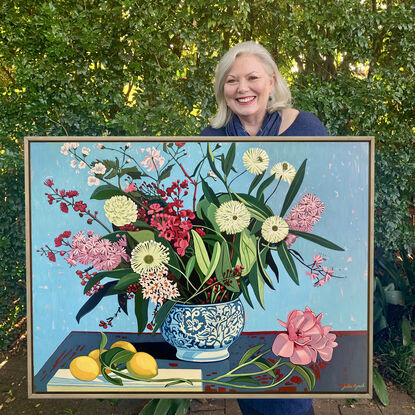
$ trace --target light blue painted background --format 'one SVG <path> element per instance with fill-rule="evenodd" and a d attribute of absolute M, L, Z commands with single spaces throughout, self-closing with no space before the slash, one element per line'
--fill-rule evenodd
<path fill-rule="evenodd" d="M 315 288 L 305 273 L 306 269 L 297 262 L 301 285 L 296 287 L 280 265 L 280 282 L 272 292 L 266 287 L 265 312 L 254 299 L 255 311 L 246 304 L 247 318 L 245 331 L 265 331 L 282 330 L 276 318 L 284 320 L 291 309 L 303 309 L 307 305 L 317 313 L 324 313 L 323 325 L 332 325 L 333 330 L 367 330 L 368 263 L 368 143 L 339 142 L 321 143 L 251 143 L 237 143 L 237 153 L 234 166 L 239 173 L 243 168 L 242 153 L 252 146 L 264 148 L 270 156 L 270 169 L 276 162 L 287 161 L 298 168 L 304 159 L 308 159 L 306 172 L 303 183 L 293 205 L 306 193 L 316 194 L 325 204 L 325 210 L 319 222 L 314 225 L 313 233 L 322 236 L 343 247 L 345 252 L 333 251 L 299 238 L 292 247 L 301 253 L 307 263 L 312 262 L 312 254 L 320 253 L 327 258 L 326 265 L 333 266 L 337 275 L 343 275 L 344 279 L 332 279 L 322 287 Z M 54 247 L 54 238 L 64 231 L 69 229 L 74 234 L 81 230 L 91 229 L 104 235 L 106 231 L 97 224 L 89 225 L 72 210 L 67 214 L 60 212 L 58 204 L 49 205 L 45 194 L 49 189 L 42 183 L 48 178 L 53 178 L 56 188 L 68 190 L 76 189 L 91 211 L 99 210 L 99 217 L 106 225 L 110 226 L 103 209 L 104 201 L 89 200 L 89 196 L 96 187 L 87 185 L 88 169 L 76 170 L 70 166 L 71 157 L 60 153 L 61 143 L 39 143 L 31 142 L 31 188 L 33 323 L 34 369 L 36 373 L 64 339 L 72 331 L 100 331 L 99 321 L 113 315 L 118 307 L 115 297 L 104 298 L 95 310 L 82 318 L 80 324 L 76 322 L 75 315 L 86 300 L 79 278 L 62 257 L 57 256 L 57 262 L 53 263 L 35 251 L 46 244 Z M 129 305 L 129 317 L 122 313 L 114 321 L 113 331 L 133 332 L 136 326 L 132 301 Z M 200 156 L 199 146 L 189 142 L 185 147 L 189 155 L 182 161 L 188 172 L 193 170 Z M 96 148 L 97 142 L 81 143 L 78 153 L 83 145 L 92 149 L 87 160 L 104 159 L 114 159 L 114 153 Z M 282 181 L 278 190 L 268 204 L 278 214 L 289 186 Z M 253 176 L 247 173 L 233 183 L 234 190 L 247 192 Z M 144 159 L 140 148 L 152 146 L 148 143 L 132 143 L 132 153 L 138 161 Z M 164 182 L 166 186 L 178 178 L 184 179 L 182 172 L 174 169 L 171 177 Z M 185 201 L 187 209 L 192 207 L 191 190 Z M 112 148 L 120 147 L 121 143 L 112 143 Z M 225 152 L 230 144 L 224 143 L 222 147 Z M 278 257 L 275 253 L 276 264 L 280 264 Z"/>

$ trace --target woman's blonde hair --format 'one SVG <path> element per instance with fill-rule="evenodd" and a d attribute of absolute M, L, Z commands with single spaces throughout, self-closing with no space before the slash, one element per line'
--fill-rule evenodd
<path fill-rule="evenodd" d="M 259 44 L 253 41 L 247 41 L 238 44 L 225 53 L 218 65 L 215 72 L 215 80 L 214 85 L 215 95 L 218 106 L 218 110 L 215 116 L 209 120 L 213 128 L 218 128 L 222 127 L 228 123 L 233 113 L 227 105 L 224 95 L 224 86 L 226 77 L 234 62 L 237 57 L 243 55 L 252 55 L 260 58 L 267 72 L 271 78 L 275 75 L 275 82 L 273 90 L 270 96 L 270 100 L 267 106 L 267 111 L 271 113 L 278 110 L 291 107 L 291 93 L 285 80 L 279 71 L 275 62 L 267 50 Z"/>

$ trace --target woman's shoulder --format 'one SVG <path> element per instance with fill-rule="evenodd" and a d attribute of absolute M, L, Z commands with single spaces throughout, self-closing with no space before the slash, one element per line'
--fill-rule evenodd
<path fill-rule="evenodd" d="M 296 136 L 300 135 L 309 136 L 327 136 L 328 132 L 320 120 L 313 114 L 309 112 L 300 110 L 294 122 L 280 135 L 291 136 Z"/>
<path fill-rule="evenodd" d="M 226 132 L 225 127 L 218 128 L 214 128 L 211 126 L 207 126 L 209 127 L 204 128 L 200 134 L 200 136 L 226 136 Z"/>

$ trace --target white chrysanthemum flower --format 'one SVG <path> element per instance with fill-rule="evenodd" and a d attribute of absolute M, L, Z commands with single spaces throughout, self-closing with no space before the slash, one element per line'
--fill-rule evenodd
<path fill-rule="evenodd" d="M 285 220 L 278 216 L 273 216 L 266 219 L 263 224 L 261 230 L 263 238 L 267 241 L 271 243 L 276 243 L 281 241 L 287 237 L 289 230 L 289 226 Z"/>
<path fill-rule="evenodd" d="M 167 248 L 160 243 L 153 240 L 149 240 L 138 244 L 131 252 L 131 266 L 134 271 L 139 274 L 146 273 L 156 272 L 167 269 L 165 265 L 169 260 L 169 253 Z"/>
<path fill-rule="evenodd" d="M 243 161 L 244 165 L 249 172 L 258 175 L 267 169 L 269 162 L 269 157 L 265 150 L 258 148 L 251 148 L 244 152 L 243 157 Z"/>
<path fill-rule="evenodd" d="M 228 234 L 235 234 L 240 232 L 245 229 L 249 225 L 251 217 L 249 211 L 243 203 L 236 201 L 230 201 L 222 204 L 217 210 L 215 215 L 215 219 L 218 225 L 221 232 L 225 232 Z"/>
<path fill-rule="evenodd" d="M 271 174 L 274 174 L 276 179 L 280 179 L 289 183 L 290 185 L 296 174 L 296 171 L 294 167 L 289 163 L 284 161 L 284 162 L 277 163 L 277 164 L 273 166 L 271 170 Z"/>
<path fill-rule="evenodd" d="M 106 215 L 110 222 L 117 226 L 122 226 L 136 221 L 138 212 L 136 204 L 130 199 L 125 196 L 113 196 L 104 203 L 104 208 Z"/>

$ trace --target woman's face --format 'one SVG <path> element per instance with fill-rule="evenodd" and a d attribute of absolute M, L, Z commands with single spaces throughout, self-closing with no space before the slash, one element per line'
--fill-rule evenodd
<path fill-rule="evenodd" d="M 265 116 L 267 104 L 275 82 L 274 78 L 269 76 L 260 58 L 254 55 L 243 55 L 237 57 L 232 66 L 225 79 L 224 90 L 224 94 L 227 105 L 238 116 L 242 122 L 255 123 L 261 122 Z"/>

